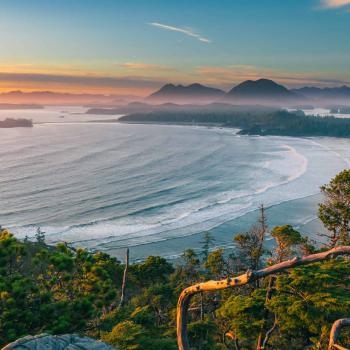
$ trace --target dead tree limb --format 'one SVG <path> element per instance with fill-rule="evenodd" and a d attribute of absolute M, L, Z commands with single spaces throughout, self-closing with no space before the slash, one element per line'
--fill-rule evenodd
<path fill-rule="evenodd" d="M 177 308 L 177 337 L 179 350 L 190 350 L 190 347 L 187 334 L 188 310 L 190 301 L 193 296 L 201 292 L 206 292 L 222 290 L 232 287 L 242 286 L 267 276 L 281 272 L 288 269 L 310 264 L 334 258 L 343 255 L 350 255 L 350 246 L 339 246 L 324 252 L 319 253 L 306 256 L 300 258 L 296 257 L 290 260 L 286 261 L 255 271 L 247 271 L 246 273 L 239 276 L 217 281 L 213 280 L 193 285 L 183 290 L 179 298 Z"/>
<path fill-rule="evenodd" d="M 276 328 L 278 323 L 278 320 L 276 314 L 275 315 L 274 322 L 272 327 L 267 331 L 263 342 L 262 345 L 261 349 L 266 349 L 267 344 L 270 338 L 270 337 Z"/>
<path fill-rule="evenodd" d="M 328 349 L 331 350 L 335 349 L 342 350 L 350 350 L 337 344 L 336 344 L 340 335 L 341 329 L 345 326 L 350 326 L 350 318 L 346 318 L 344 319 L 340 319 L 334 322 L 332 328 L 331 328 L 329 345 Z"/>
<path fill-rule="evenodd" d="M 269 340 L 266 340 L 266 337 L 264 341 L 263 340 L 263 333 L 266 327 L 267 322 L 269 314 L 269 312 L 267 308 L 265 308 L 265 310 L 262 324 L 260 333 L 258 337 L 258 340 L 256 350 L 263 350 L 264 348 L 263 342 L 265 343 Z M 269 277 L 269 281 L 266 293 L 265 302 L 265 306 L 270 300 L 271 299 L 274 288 L 275 281 L 277 277 L 272 275 Z M 275 316 L 275 320 L 276 322 L 276 318 Z"/>
<path fill-rule="evenodd" d="M 121 292 L 121 296 L 119 306 L 120 309 L 124 304 L 125 300 L 125 292 L 126 288 L 127 276 L 129 265 L 129 248 L 127 248 L 126 252 L 125 267 L 123 277 L 122 287 Z"/>

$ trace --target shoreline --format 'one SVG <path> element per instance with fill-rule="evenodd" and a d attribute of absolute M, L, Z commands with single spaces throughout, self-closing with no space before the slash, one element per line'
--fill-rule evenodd
<path fill-rule="evenodd" d="M 275 204 L 266 207 L 266 212 L 270 229 L 275 226 L 287 224 L 291 224 L 304 235 L 309 237 L 318 243 L 322 243 L 321 237 L 317 233 L 325 232 L 317 216 L 317 207 L 322 198 L 321 193 Z M 118 258 L 122 259 L 125 254 L 125 248 L 130 248 L 130 258 L 132 262 L 142 261 L 151 255 L 159 255 L 169 260 L 174 261 L 178 260 L 185 249 L 192 249 L 200 253 L 204 231 L 184 236 L 172 237 L 158 241 L 148 242 L 132 245 L 125 245 L 121 246 L 119 242 L 110 242 L 102 243 L 95 248 L 98 251 L 103 251 Z M 248 231 L 258 218 L 259 209 L 255 208 L 208 231 L 210 232 L 215 240 L 215 248 L 224 248 L 226 253 L 234 252 L 233 238 L 236 234 Z M 268 241 L 270 241 L 272 242 L 272 238 L 268 236 Z M 74 245 L 78 247 L 79 243 Z"/>

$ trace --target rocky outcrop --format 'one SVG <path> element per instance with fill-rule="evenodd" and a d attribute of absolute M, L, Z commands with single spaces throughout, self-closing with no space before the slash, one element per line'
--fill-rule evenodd
<path fill-rule="evenodd" d="M 28 336 L 21 338 L 14 342 L 6 346 L 1 350 L 119 350 L 99 341 L 97 341 L 91 338 L 68 334 L 59 336 L 53 336 L 45 334 L 34 336 Z"/>

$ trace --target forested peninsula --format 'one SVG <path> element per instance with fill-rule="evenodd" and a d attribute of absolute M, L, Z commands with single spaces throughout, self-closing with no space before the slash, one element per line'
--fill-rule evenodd
<path fill-rule="evenodd" d="M 319 205 L 319 217 L 328 231 L 322 245 L 312 241 L 288 224 L 269 228 L 267 211 L 262 205 L 256 222 L 244 232 L 232 232 L 234 249 L 226 250 L 219 248 L 210 233 L 205 233 L 200 247 L 185 250 L 176 266 L 160 256 L 151 256 L 141 263 L 128 264 L 129 250 L 123 262 L 102 252 L 92 252 L 72 246 L 65 242 L 52 246 L 45 244 L 45 234 L 39 227 L 34 240 L 15 238 L 9 230 L 0 227 L 0 347 L 22 336 L 45 333 L 52 334 L 76 333 L 102 340 L 120 350 L 162 350 L 287 349 L 293 350 L 310 349 L 341 349 L 335 344 L 350 345 L 350 332 L 345 326 L 350 318 L 350 261 L 348 256 L 350 252 L 350 170 L 345 170 L 321 188 L 325 200 Z M 265 243 L 271 238 L 275 241 L 273 246 Z"/>
<path fill-rule="evenodd" d="M 223 127 L 240 128 L 240 134 L 253 135 L 307 136 L 350 137 L 350 119 L 343 119 L 330 116 L 326 117 L 310 116 L 306 116 L 302 111 L 290 112 L 283 110 L 270 110 L 255 108 L 256 109 L 230 110 L 223 110 L 219 111 L 202 109 L 197 111 L 193 110 L 189 111 L 184 110 L 178 111 L 155 111 L 148 113 L 138 113 L 130 114 L 120 118 L 118 122 L 135 123 L 156 123 L 202 125 L 219 125 Z"/>

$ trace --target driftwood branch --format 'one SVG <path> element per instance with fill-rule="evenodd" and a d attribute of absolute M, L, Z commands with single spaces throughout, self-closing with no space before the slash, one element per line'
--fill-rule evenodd
<path fill-rule="evenodd" d="M 336 349 L 341 350 L 350 350 L 335 343 L 337 342 L 340 335 L 341 329 L 345 326 L 350 326 L 350 318 L 345 318 L 347 319 L 340 319 L 334 322 L 334 323 L 331 330 L 330 335 L 329 347 L 327 348 L 330 350 Z"/>
<path fill-rule="evenodd" d="M 125 263 L 125 267 L 123 277 L 122 287 L 121 292 L 121 296 L 119 306 L 120 309 L 124 304 L 125 300 L 125 294 L 127 278 L 128 271 L 129 265 L 129 248 L 127 248 L 126 253 Z"/>
<path fill-rule="evenodd" d="M 190 346 L 188 340 L 187 332 L 188 310 L 191 298 L 197 293 L 223 290 L 232 287 L 242 286 L 267 276 L 281 272 L 288 269 L 310 264 L 334 258 L 343 255 L 350 255 L 350 246 L 340 246 L 324 252 L 310 255 L 299 258 L 297 257 L 290 260 L 255 271 L 247 271 L 246 273 L 239 276 L 217 281 L 214 280 L 201 283 L 191 286 L 183 290 L 179 298 L 177 308 L 177 337 L 179 350 L 190 350 Z"/>

